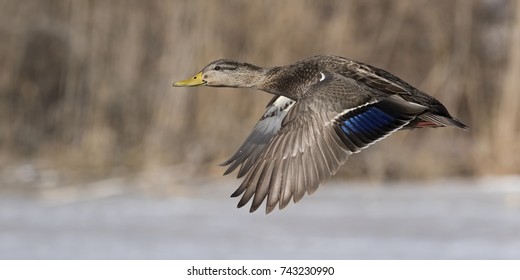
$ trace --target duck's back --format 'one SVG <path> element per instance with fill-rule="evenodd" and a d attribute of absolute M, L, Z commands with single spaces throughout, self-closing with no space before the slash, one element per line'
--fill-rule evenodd
<path fill-rule="evenodd" d="M 393 95 L 397 95 L 409 102 L 420 104 L 428 108 L 428 112 L 424 117 L 431 121 L 432 117 L 436 116 L 436 120 L 442 122 L 442 125 L 453 125 L 463 129 L 467 129 L 466 125 L 452 117 L 444 105 L 433 97 L 419 90 L 398 77 L 382 69 L 370 65 L 346 58 L 338 56 L 325 55 L 319 55 L 307 59 L 301 62 L 317 64 L 322 68 L 353 80 L 353 83 L 357 82 L 366 87 L 372 95 L 377 98 L 385 98 Z M 434 123 L 422 122 L 425 120 L 416 119 L 404 128 L 412 128 L 428 126 L 441 126 Z"/>

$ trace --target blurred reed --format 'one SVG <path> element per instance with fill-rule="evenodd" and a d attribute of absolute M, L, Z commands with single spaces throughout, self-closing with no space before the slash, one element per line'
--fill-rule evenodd
<path fill-rule="evenodd" d="M 353 156 L 340 173 L 344 176 L 369 178 L 373 180 L 514 173 L 520 173 L 519 79 L 520 75 L 520 4 L 509 0 L 453 1 L 296 1 L 201 1 L 138 1 L 0 0 L 0 165 L 5 166 L 19 162 L 33 161 L 65 170 L 99 173 L 121 170 L 133 172 L 167 166 L 196 169 L 198 175 L 224 171 L 214 166 L 236 150 L 260 116 L 270 95 L 250 90 L 199 88 L 183 89 L 170 87 L 173 81 L 189 77 L 215 58 L 231 58 L 265 66 L 288 64 L 315 54 L 335 54 L 361 61 L 386 69 L 442 101 L 453 114 L 471 127 L 470 133 L 452 129 L 428 129 L 397 133 L 363 153 Z"/>

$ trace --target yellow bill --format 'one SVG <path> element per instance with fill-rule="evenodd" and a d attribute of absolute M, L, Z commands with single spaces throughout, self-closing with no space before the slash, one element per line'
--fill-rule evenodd
<path fill-rule="evenodd" d="M 178 87 L 189 87 L 203 85 L 204 83 L 203 79 L 202 78 L 202 72 L 200 72 L 193 77 L 189 79 L 184 80 L 177 82 L 174 83 L 173 86 Z"/>

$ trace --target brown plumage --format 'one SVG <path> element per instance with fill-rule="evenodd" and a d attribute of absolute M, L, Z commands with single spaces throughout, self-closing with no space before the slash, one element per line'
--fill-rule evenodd
<path fill-rule="evenodd" d="M 252 199 L 250 211 L 254 211 L 266 200 L 266 213 L 270 212 L 278 205 L 281 210 L 292 200 L 297 203 L 306 193 L 311 194 L 345 162 L 350 154 L 355 153 L 382 139 L 400 129 L 453 126 L 463 129 L 468 127 L 451 116 L 443 105 L 434 98 L 420 91 L 392 74 L 372 66 L 337 56 L 315 56 L 287 66 L 267 68 L 228 60 L 218 60 L 207 65 L 201 72 L 191 79 L 175 83 L 174 86 L 195 86 L 199 85 L 255 88 L 275 95 L 268 105 L 266 111 L 251 133 L 235 154 L 222 165 L 229 165 L 225 175 L 238 168 L 238 178 L 244 177 L 242 184 L 231 196 L 241 196 L 238 207 L 244 206 Z"/>

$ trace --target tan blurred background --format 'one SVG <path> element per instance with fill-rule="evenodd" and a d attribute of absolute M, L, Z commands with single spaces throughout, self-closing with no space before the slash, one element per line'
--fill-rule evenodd
<path fill-rule="evenodd" d="M 515 1 L 500 0 L 380 1 L 119 1 L 1 0 L 0 6 L 0 166 L 5 174 L 21 165 L 84 177 L 105 177 L 134 174 L 167 168 L 187 177 L 216 176 L 225 170 L 217 166 L 236 150 L 261 115 L 270 96 L 254 90 L 214 88 L 172 88 L 173 81 L 190 77 L 208 63 L 219 58 L 230 58 L 264 66 L 285 65 L 316 54 L 335 54 L 365 62 L 390 71 L 443 102 L 452 114 L 472 127 L 469 133 L 451 128 L 408 131 L 395 134 L 360 154 L 352 156 L 336 178 L 360 178 L 373 180 L 437 178 L 443 176 L 475 176 L 520 173 L 520 90 L 520 5 Z"/>

